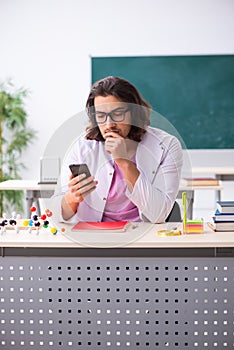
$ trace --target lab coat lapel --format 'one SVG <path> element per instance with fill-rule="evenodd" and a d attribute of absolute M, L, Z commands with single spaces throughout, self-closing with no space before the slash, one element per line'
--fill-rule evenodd
<path fill-rule="evenodd" d="M 155 136 L 150 133 L 147 133 L 143 139 L 139 144 L 137 149 L 136 158 L 137 166 L 149 179 L 152 182 L 157 172 L 159 167 L 162 160 L 164 148 L 162 144 L 158 140 Z"/>
<path fill-rule="evenodd" d="M 92 209 L 96 211 L 95 220 L 99 221 L 101 220 L 104 209 L 113 177 L 114 169 L 112 164 L 113 162 L 111 156 L 104 150 L 104 146 L 101 142 L 98 144 L 98 148 L 93 156 L 96 159 L 92 159 L 96 164 L 95 178 L 98 182 L 96 190 L 92 192 L 90 196 L 87 196 L 87 203 Z"/>

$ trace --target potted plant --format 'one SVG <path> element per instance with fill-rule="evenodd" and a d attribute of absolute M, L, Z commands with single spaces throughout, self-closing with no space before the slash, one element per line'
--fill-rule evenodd
<path fill-rule="evenodd" d="M 0 84 L 0 182 L 12 179 L 20 179 L 20 170 L 25 167 L 20 160 L 22 153 L 29 145 L 33 140 L 35 138 L 36 132 L 27 125 L 27 113 L 25 109 L 24 102 L 25 98 L 28 97 L 28 90 L 21 87 L 17 89 L 9 79 L 7 81 Z M 11 211 L 22 212 L 23 208 L 23 191 L 15 191 L 0 191 L 0 217 L 2 217 L 3 212 L 7 212 Z"/>

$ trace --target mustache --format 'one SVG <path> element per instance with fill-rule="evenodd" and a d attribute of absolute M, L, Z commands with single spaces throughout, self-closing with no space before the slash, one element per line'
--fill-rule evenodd
<path fill-rule="evenodd" d="M 108 128 L 104 130 L 104 134 L 105 134 L 109 132 L 115 132 L 121 135 L 121 132 L 118 128 L 114 127 L 110 127 L 112 128 Z"/>

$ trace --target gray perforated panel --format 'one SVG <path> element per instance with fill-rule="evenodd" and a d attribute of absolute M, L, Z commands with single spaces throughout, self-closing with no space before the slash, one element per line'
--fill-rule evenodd
<path fill-rule="evenodd" d="M 163 349 L 234 349 L 234 259 L 220 258 L 185 258 L 38 258 L 6 257 L 0 259 L 0 349 L 83 349 L 132 349 L 136 350 Z"/>

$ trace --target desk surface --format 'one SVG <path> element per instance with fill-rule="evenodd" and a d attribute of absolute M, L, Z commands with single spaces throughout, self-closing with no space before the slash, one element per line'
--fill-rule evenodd
<path fill-rule="evenodd" d="M 54 190 L 56 186 L 56 184 L 38 184 L 38 181 L 32 180 L 6 180 L 8 181 L 0 182 L 0 190 L 34 190 L 38 191 L 43 190 Z"/>
<path fill-rule="evenodd" d="M 195 174 L 207 174 L 224 175 L 233 175 L 234 173 L 234 166 L 195 166 L 193 167 L 192 168 L 192 173 Z"/>
<path fill-rule="evenodd" d="M 52 235 L 50 232 L 42 231 L 38 234 L 34 231 L 28 234 L 27 230 L 23 230 L 17 233 L 13 230 L 0 234 L 0 247 L 29 247 L 68 248 L 104 247 L 143 248 L 191 248 L 224 247 L 234 247 L 234 232 L 213 232 L 205 223 L 205 231 L 201 234 L 186 234 L 179 236 L 174 236 L 166 237 L 157 235 L 158 230 L 175 227 L 182 229 L 182 223 L 157 224 L 139 223 L 140 236 L 139 231 L 135 236 L 134 229 L 131 232 L 106 234 L 85 232 L 85 233 L 71 232 L 71 225 L 64 225 L 66 230 L 65 233 L 58 232 L 57 235 Z M 139 237 L 136 239 L 136 235 Z"/>

